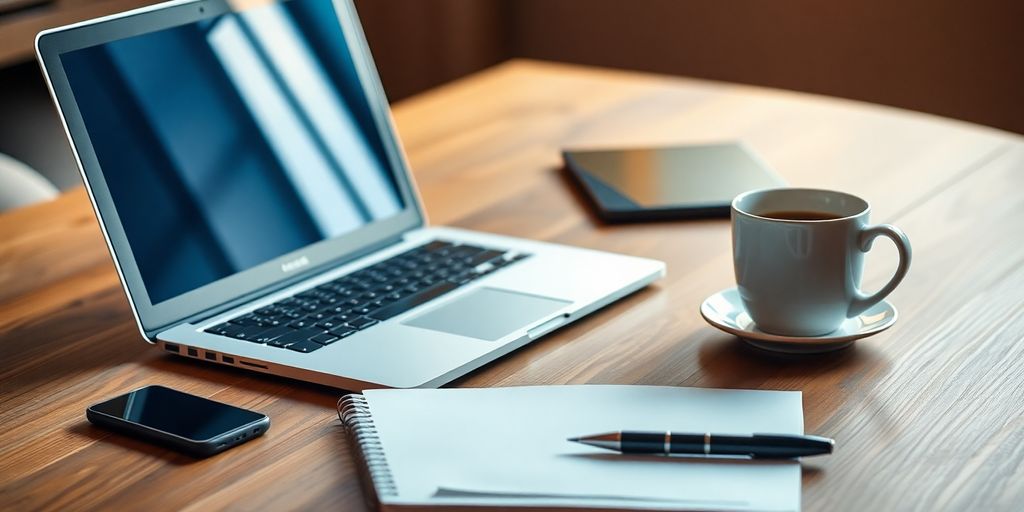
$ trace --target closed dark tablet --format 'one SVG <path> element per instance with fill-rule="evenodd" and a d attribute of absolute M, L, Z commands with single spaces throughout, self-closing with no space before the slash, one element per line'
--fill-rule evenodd
<path fill-rule="evenodd" d="M 599 217 L 608 222 L 642 221 L 701 217 L 728 216 L 732 199 L 737 195 L 748 190 L 786 186 L 784 181 L 741 143 L 627 149 L 563 150 L 563 157 L 570 174 L 578 181 L 595 208 Z"/>

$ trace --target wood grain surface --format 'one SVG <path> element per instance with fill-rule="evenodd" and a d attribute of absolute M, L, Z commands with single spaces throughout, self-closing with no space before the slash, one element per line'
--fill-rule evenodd
<path fill-rule="evenodd" d="M 432 222 L 662 259 L 669 265 L 667 279 L 451 384 L 457 386 L 604 383 L 803 390 L 806 431 L 836 438 L 836 454 L 804 463 L 804 510 L 1022 510 L 1024 497 L 1024 139 L 995 130 L 914 113 L 851 102 L 743 86 L 516 60 L 402 102 L 394 112 Z M 77 190 L 48 203 L 0 215 L 0 509 L 210 510 L 357 509 L 365 507 L 350 450 L 332 408 L 341 391 L 177 358 L 152 349 L 140 339 L 83 191 Z M 913 243 L 914 261 L 907 279 L 890 298 L 901 314 L 895 327 L 841 352 L 816 356 L 777 356 L 755 350 L 703 323 L 697 308 L 706 296 L 733 284 L 727 219 L 610 226 L 597 222 L 560 169 L 561 148 L 707 142 L 742 139 L 793 185 L 834 188 L 860 195 L 873 203 L 872 220 L 902 226 Z M 216 457 L 199 461 L 89 426 L 83 412 L 93 402 L 147 384 L 161 384 L 261 411 L 273 418 L 266 436 Z M 894 270 L 895 250 L 881 242 L 869 257 L 865 286 L 880 286 Z"/>

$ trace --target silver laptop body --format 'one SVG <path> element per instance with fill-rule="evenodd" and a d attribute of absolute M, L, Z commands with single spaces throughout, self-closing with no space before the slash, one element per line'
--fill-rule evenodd
<path fill-rule="evenodd" d="M 452 228 L 428 226 L 391 120 L 388 106 L 351 0 L 292 0 L 237 9 L 221 0 L 171 2 L 42 32 L 36 39 L 37 53 L 141 333 L 160 349 L 186 357 L 353 390 L 377 387 L 437 387 L 652 283 L 666 272 L 662 262 Z"/>

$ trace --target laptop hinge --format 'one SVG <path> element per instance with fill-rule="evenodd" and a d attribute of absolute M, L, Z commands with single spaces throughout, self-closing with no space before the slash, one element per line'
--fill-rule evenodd
<path fill-rule="evenodd" d="M 394 237 L 386 239 L 339 258 L 332 260 L 269 286 L 249 293 L 233 300 L 198 313 L 184 319 L 173 325 L 200 323 L 224 312 L 256 300 L 303 281 L 336 267 L 342 266 L 396 244 L 404 241 L 404 233 L 400 233 Z M 169 329 L 165 328 L 160 331 Z"/>

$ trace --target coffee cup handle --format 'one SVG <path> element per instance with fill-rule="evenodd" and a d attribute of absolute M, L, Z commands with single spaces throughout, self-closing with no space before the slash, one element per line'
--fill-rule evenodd
<path fill-rule="evenodd" d="M 888 296 L 899 284 L 905 276 L 911 263 L 911 248 L 908 238 L 899 228 L 888 224 L 883 224 L 866 228 L 859 233 L 858 240 L 858 248 L 865 253 L 871 249 L 873 241 L 879 236 L 885 236 L 894 242 L 899 254 L 899 262 L 898 267 L 894 275 L 887 284 L 874 294 L 866 295 L 859 290 L 855 292 L 855 297 L 848 308 L 847 317 L 851 318 L 859 315 Z"/>

